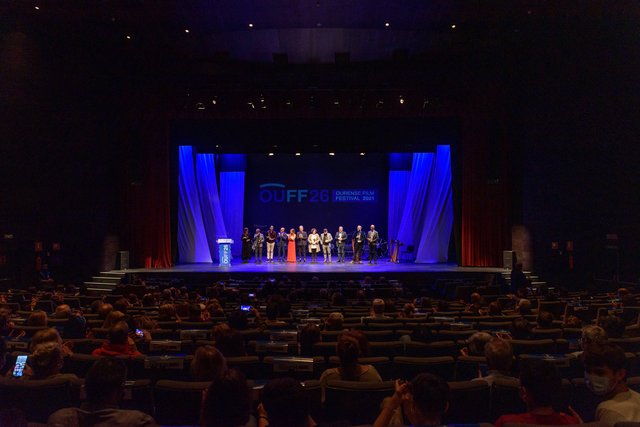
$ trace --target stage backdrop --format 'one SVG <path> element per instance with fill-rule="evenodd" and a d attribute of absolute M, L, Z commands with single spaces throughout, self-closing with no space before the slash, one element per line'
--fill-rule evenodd
<path fill-rule="evenodd" d="M 366 230 L 371 224 L 375 224 L 382 237 L 386 238 L 387 208 L 388 155 L 365 155 L 337 153 L 334 157 L 327 154 L 282 155 L 270 156 L 263 154 L 249 156 L 247 166 L 247 184 L 245 192 L 245 223 L 253 234 L 257 226 L 263 230 L 271 225 L 278 229 L 284 226 L 287 232 L 292 228 L 297 230 L 299 225 L 303 225 L 307 231 L 315 227 L 320 234 L 325 227 L 334 235 L 340 225 L 350 234 L 359 223 Z"/>
<path fill-rule="evenodd" d="M 446 262 L 453 221 L 453 209 L 451 179 L 451 160 L 449 146 L 440 146 L 432 153 L 371 154 L 366 155 L 337 153 L 334 157 L 327 154 L 280 155 L 198 154 L 192 146 L 179 146 L 178 151 L 179 168 L 178 185 L 178 247 L 180 263 L 211 262 L 217 259 L 215 240 L 221 237 L 232 237 L 236 242 L 232 252 L 237 255 L 240 250 L 240 235 L 242 226 L 249 227 L 252 235 L 257 227 L 266 230 L 271 225 L 288 230 L 303 225 L 307 231 L 314 227 L 320 232 L 326 227 L 333 235 L 341 224 L 351 234 L 359 223 L 366 230 L 374 223 L 383 240 L 401 240 L 406 247 L 412 247 L 416 262 Z"/>

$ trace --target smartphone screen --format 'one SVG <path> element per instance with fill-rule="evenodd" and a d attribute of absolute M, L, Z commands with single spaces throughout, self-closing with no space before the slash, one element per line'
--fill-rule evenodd
<path fill-rule="evenodd" d="M 144 335 L 143 331 L 140 329 L 136 329 L 135 334 L 136 332 L 136 336 L 141 337 L 145 336 Z"/>
<path fill-rule="evenodd" d="M 251 307 L 250 305 L 241 305 L 241 307 L 240 307 L 242 311 L 250 311 Z"/>
<path fill-rule="evenodd" d="M 254 293 L 249 293 L 248 296 L 250 298 L 255 298 L 256 294 Z"/>
<path fill-rule="evenodd" d="M 22 377 L 24 368 L 26 364 L 28 356 L 29 355 L 18 355 L 17 357 L 15 366 L 13 372 L 13 376 L 16 377 Z"/>

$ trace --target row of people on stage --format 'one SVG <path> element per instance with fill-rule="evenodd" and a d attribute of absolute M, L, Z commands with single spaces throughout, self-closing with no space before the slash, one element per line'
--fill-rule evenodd
<path fill-rule="evenodd" d="M 272 225 L 264 235 L 258 227 L 252 237 L 248 228 L 244 228 L 242 239 L 242 262 L 248 262 L 253 251 L 256 263 L 262 263 L 263 246 L 266 246 L 266 262 L 274 262 L 274 253 L 277 248 L 277 262 L 300 262 L 305 263 L 307 259 L 307 253 L 311 253 L 311 262 L 316 263 L 321 252 L 325 263 L 332 263 L 332 247 L 335 246 L 337 254 L 337 263 L 345 263 L 345 248 L 349 237 L 341 225 L 333 236 L 325 227 L 320 235 L 314 227 L 308 234 L 301 224 L 297 232 L 292 228 L 288 234 L 283 226 L 277 233 Z M 378 231 L 372 223 L 369 231 L 364 232 L 359 224 L 351 236 L 351 241 L 353 245 L 353 263 L 362 263 L 362 256 L 364 245 L 369 244 L 369 263 L 377 263 L 377 246 L 379 239 Z"/>

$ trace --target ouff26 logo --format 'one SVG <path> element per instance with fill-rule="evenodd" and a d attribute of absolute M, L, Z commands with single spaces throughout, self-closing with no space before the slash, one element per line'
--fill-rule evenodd
<path fill-rule="evenodd" d="M 266 183 L 260 185 L 259 198 L 262 203 L 326 203 L 330 201 L 330 191 L 325 189 L 324 190 L 312 189 L 286 189 L 286 185 L 279 183 Z"/>
<path fill-rule="evenodd" d="M 265 204 L 274 203 L 327 203 L 331 202 L 335 203 L 348 202 L 354 203 L 369 202 L 375 202 L 377 197 L 377 193 L 375 189 L 342 189 L 338 190 L 318 189 L 287 189 L 285 185 L 281 183 L 265 183 L 260 185 L 259 198 L 260 202 Z"/>

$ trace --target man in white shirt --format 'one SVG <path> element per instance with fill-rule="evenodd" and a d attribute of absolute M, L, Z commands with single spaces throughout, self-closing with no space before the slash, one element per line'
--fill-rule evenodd
<path fill-rule="evenodd" d="M 628 388 L 625 381 L 626 377 L 625 363 L 626 359 L 624 351 L 619 347 L 609 343 L 602 344 L 592 344 L 587 347 L 584 352 L 585 378 L 587 386 L 592 392 L 605 398 L 598 406 L 596 410 L 596 420 L 611 426 L 623 421 L 640 422 L 640 394 Z"/>

